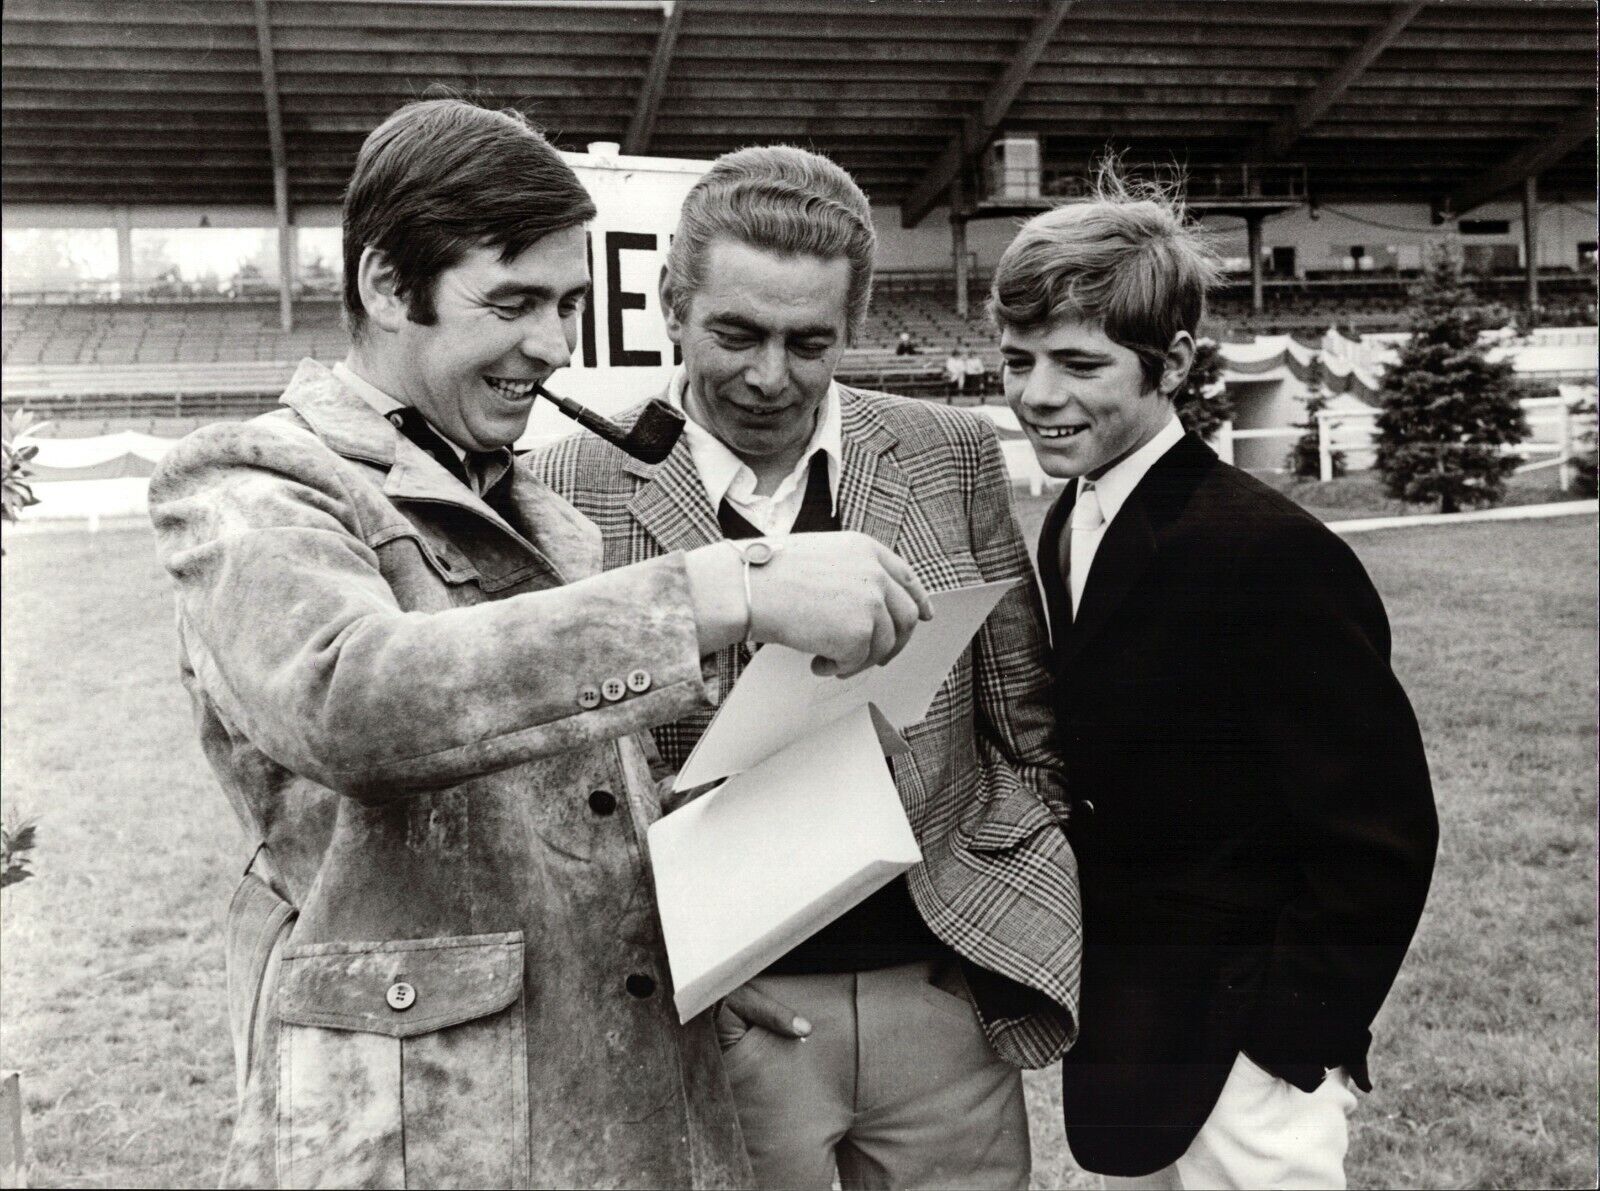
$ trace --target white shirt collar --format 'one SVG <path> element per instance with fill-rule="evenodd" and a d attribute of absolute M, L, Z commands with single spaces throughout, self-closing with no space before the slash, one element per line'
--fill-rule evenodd
<path fill-rule="evenodd" d="M 1093 482 L 1105 522 L 1113 520 L 1123 504 L 1157 461 L 1183 438 L 1184 431 L 1181 423 L 1175 412 L 1166 424 L 1145 444 L 1110 468 L 1098 479 Z"/>
<path fill-rule="evenodd" d="M 404 403 L 395 399 L 351 370 L 344 361 L 333 364 L 331 371 L 347 389 L 380 414 L 386 417 L 396 410 L 408 407 Z M 466 459 L 467 451 L 441 433 L 439 436 L 464 463 Z"/>
<path fill-rule="evenodd" d="M 686 416 L 684 437 L 713 509 L 718 509 L 726 496 L 736 504 L 748 505 L 754 495 L 757 481 L 755 473 L 724 444 L 688 414 L 683 398 L 688 375 L 680 366 L 675 372 L 667 389 L 667 401 Z M 832 511 L 836 517 L 842 460 L 842 422 L 838 385 L 830 380 L 812 439 L 793 470 L 766 499 L 779 505 L 805 486 L 813 456 L 821 450 L 827 459 Z"/>

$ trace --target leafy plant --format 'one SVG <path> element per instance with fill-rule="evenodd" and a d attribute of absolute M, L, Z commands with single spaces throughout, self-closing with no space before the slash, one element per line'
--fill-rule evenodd
<path fill-rule="evenodd" d="M 1411 335 L 1383 376 L 1376 439 L 1376 462 L 1389 495 L 1410 503 L 1436 503 L 1442 513 L 1498 501 L 1517 460 L 1503 449 L 1521 443 L 1528 434 L 1509 359 L 1492 360 L 1478 334 L 1495 319 L 1495 314 L 1478 303 L 1463 277 L 1459 256 L 1448 248 L 1435 252 L 1412 294 Z"/>
<path fill-rule="evenodd" d="M 1597 496 L 1597 466 L 1600 462 L 1600 453 L 1597 449 L 1597 430 L 1592 420 L 1587 429 L 1575 437 L 1571 462 L 1573 473 L 1572 491 L 1578 496 L 1591 498 Z M 1595 401 L 1588 401 L 1573 411 L 1578 417 L 1593 418 L 1595 411 Z"/>
<path fill-rule="evenodd" d="M 3 457 L 3 472 L 0 476 L 0 518 L 15 522 L 22 509 L 38 503 L 29 482 L 32 472 L 30 464 L 37 453 L 37 447 L 30 444 L 18 445 L 16 439 L 30 428 L 36 428 L 32 415 L 24 410 L 13 416 L 0 412 L 0 453 Z"/>
<path fill-rule="evenodd" d="M 1327 407 L 1328 395 L 1323 386 L 1323 369 L 1321 357 L 1313 358 L 1304 381 L 1310 394 L 1305 406 L 1306 419 L 1296 425 L 1304 431 L 1291 447 L 1289 461 L 1291 473 L 1300 478 L 1321 480 L 1321 452 L 1319 423 L 1316 415 Z M 1332 473 L 1335 478 L 1344 475 L 1346 468 L 1345 453 L 1336 449 L 1331 451 Z"/>
<path fill-rule="evenodd" d="M 30 869 L 31 858 L 27 855 L 36 846 L 36 821 L 12 818 L 0 825 L 0 889 L 18 883 L 34 875 Z"/>

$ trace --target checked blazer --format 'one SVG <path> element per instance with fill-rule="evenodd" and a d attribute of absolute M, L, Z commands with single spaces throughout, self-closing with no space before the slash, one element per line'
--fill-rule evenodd
<path fill-rule="evenodd" d="M 1022 579 L 1000 602 L 939 691 L 926 720 L 904 732 L 911 752 L 893 760 L 894 779 L 925 859 L 906 874 L 913 902 L 935 936 L 980 970 L 972 983 L 980 1019 L 995 1053 L 1022 1067 L 1040 1067 L 1060 1056 L 1075 1038 L 1082 939 L 1076 864 L 1064 834 L 1068 803 L 1053 739 L 1047 640 L 1042 605 L 1011 502 L 1009 479 L 993 428 L 981 418 L 947 407 L 839 386 L 842 442 L 838 511 L 842 528 L 867 534 L 901 554 L 931 591 L 1002 579 Z M 723 536 L 685 440 L 659 465 L 643 464 L 592 435 L 581 432 L 528 456 L 535 472 L 600 527 L 607 569 L 716 542 Z M 655 730 L 656 743 L 668 765 L 680 766 L 714 714 L 707 709 Z M 749 658 L 743 647 L 732 647 L 713 659 L 721 689 L 728 690 Z M 1006 981 L 988 983 L 984 972 L 996 973 L 1036 995 L 1006 996 Z M 618 418 L 626 426 L 637 408 Z"/>

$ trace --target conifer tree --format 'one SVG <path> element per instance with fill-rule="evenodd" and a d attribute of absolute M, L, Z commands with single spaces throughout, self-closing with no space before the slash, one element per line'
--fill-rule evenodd
<path fill-rule="evenodd" d="M 1519 403 L 1510 360 L 1491 361 L 1479 335 L 1491 318 L 1464 282 L 1458 254 L 1445 249 L 1435 252 L 1411 294 L 1410 337 L 1383 375 L 1380 393 L 1382 409 L 1377 421 L 1376 462 L 1389 496 L 1413 503 L 1436 503 L 1440 513 L 1494 502 L 1503 494 L 1505 480 L 1518 461 L 1502 449 L 1523 441 L 1529 431 Z"/>
<path fill-rule="evenodd" d="M 1210 440 L 1225 422 L 1234 418 L 1234 403 L 1221 376 L 1222 362 L 1218 342 L 1208 337 L 1197 339 L 1195 356 L 1184 386 L 1175 393 L 1174 400 L 1179 418 L 1185 429 L 1194 433 L 1203 440 Z"/>

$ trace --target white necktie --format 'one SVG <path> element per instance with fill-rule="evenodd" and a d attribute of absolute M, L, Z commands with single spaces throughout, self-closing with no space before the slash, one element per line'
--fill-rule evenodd
<path fill-rule="evenodd" d="M 1077 616 L 1087 578 L 1105 521 L 1099 498 L 1093 481 L 1080 481 L 1080 488 L 1071 512 L 1070 523 L 1071 534 L 1069 564 L 1070 591 L 1074 618 Z"/>

